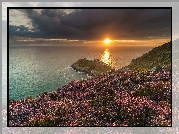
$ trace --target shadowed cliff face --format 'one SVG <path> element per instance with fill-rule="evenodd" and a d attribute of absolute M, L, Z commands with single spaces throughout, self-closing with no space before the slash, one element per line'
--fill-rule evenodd
<path fill-rule="evenodd" d="M 171 68 L 171 51 L 172 47 L 171 46 L 171 42 L 167 42 L 169 43 L 166 43 L 161 46 L 153 48 L 152 50 L 147 53 L 143 54 L 142 56 L 132 60 L 130 64 L 124 68 L 129 68 L 131 70 L 146 70 L 154 68 L 158 68 L 167 67 Z"/>
<path fill-rule="evenodd" d="M 96 75 L 106 72 L 110 71 L 112 68 L 108 65 L 98 59 L 92 59 L 90 60 L 85 58 L 83 59 L 79 59 L 78 61 L 71 65 L 72 68 L 77 71 L 84 72 L 92 76 L 95 75 Z"/>

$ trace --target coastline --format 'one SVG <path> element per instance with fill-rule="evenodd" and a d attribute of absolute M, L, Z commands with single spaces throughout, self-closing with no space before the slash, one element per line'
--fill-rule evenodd
<path fill-rule="evenodd" d="M 129 103 L 130 99 L 138 100 L 139 102 L 143 102 L 139 105 L 135 104 L 140 110 L 140 105 L 144 106 L 145 105 L 149 108 L 154 110 L 153 113 L 156 117 L 155 113 L 160 106 L 170 107 L 170 92 L 165 97 L 166 91 L 171 91 L 170 82 L 170 74 L 168 70 L 159 72 L 161 76 L 157 80 L 156 76 L 158 77 L 158 71 L 155 75 L 151 75 L 153 79 L 156 79 L 157 89 L 161 86 L 166 86 L 161 84 L 162 80 L 163 82 L 162 76 L 166 76 L 167 88 L 162 90 L 162 97 L 160 96 L 160 92 L 156 94 L 152 93 L 149 92 L 150 96 L 143 96 L 143 90 L 139 88 L 142 86 L 148 86 L 148 81 L 150 81 L 150 77 L 143 81 L 142 79 L 138 81 L 132 81 L 127 84 L 128 79 L 126 78 L 134 76 L 138 74 L 141 78 L 147 74 L 153 74 L 147 71 L 142 73 L 130 72 L 112 72 L 111 74 L 107 73 L 98 76 L 94 76 L 90 79 L 85 80 L 81 81 L 74 81 L 56 90 L 51 92 L 47 92 L 42 95 L 35 98 L 28 98 L 20 100 L 14 101 L 10 101 L 10 114 L 12 110 L 17 110 L 18 115 L 16 118 L 10 118 L 10 126 L 27 126 L 37 126 L 50 125 L 47 120 L 51 118 L 53 123 L 58 123 L 55 125 L 64 126 L 88 126 L 84 121 L 89 115 L 87 114 L 93 114 L 94 110 L 100 107 L 106 109 L 108 114 L 110 109 L 116 111 L 112 105 L 115 105 L 120 108 L 121 106 L 125 107 L 124 111 L 130 107 L 125 103 L 126 101 L 131 105 L 128 105 L 132 108 L 135 101 Z M 130 116 L 134 112 L 130 111 L 123 122 L 122 118 L 118 116 L 117 126 L 133 126 L 132 122 L 126 122 Z M 31 110 L 35 109 L 34 114 L 39 117 L 33 118 L 33 114 L 28 112 L 29 107 Z M 96 116 L 104 122 L 101 125 L 113 126 L 115 124 L 106 124 L 100 116 Z M 16 122 L 16 125 L 13 120 L 18 117 L 25 123 Z M 84 118 L 81 125 L 81 121 L 75 118 L 75 117 L 81 116 Z M 158 99 L 167 100 L 165 101 L 159 101 L 155 100 L 155 94 L 159 97 Z M 168 109 L 167 114 L 167 119 L 170 115 L 170 109 Z M 123 85 L 118 85 L 118 81 L 123 81 Z M 61 116 L 65 116 L 65 120 L 60 121 Z M 72 109 L 79 111 L 78 112 L 73 113 Z M 91 122 L 89 126 L 94 125 L 98 125 Z M 70 115 L 76 120 L 69 119 Z M 103 110 L 101 111 L 96 115 L 101 115 Z M 45 112 L 51 115 L 49 116 L 45 116 Z M 134 82 L 139 84 L 137 86 L 133 85 Z M 167 126 L 170 125 L 170 121 L 167 123 L 165 120 Z M 87 112 L 85 112 L 77 110 L 83 109 Z M 28 118 L 32 118 L 33 119 L 26 122 Z M 64 109 L 67 112 L 62 115 Z M 36 123 L 40 119 L 41 124 Z M 70 122 L 64 122 L 67 118 Z M 121 112 L 117 114 L 121 117 Z M 113 115 L 109 118 L 114 118 L 115 116 Z M 100 85 L 103 85 L 103 88 L 100 88 Z M 134 118 L 138 118 L 137 114 Z M 19 109 L 22 112 L 18 113 Z M 88 123 L 90 122 L 89 118 L 87 122 Z M 151 86 L 155 85 L 153 82 Z M 163 115 L 162 110 L 160 114 Z M 133 86 L 136 89 L 132 89 Z M 107 106 L 109 108 L 107 111 Z M 155 92 L 155 90 L 151 91 Z M 40 116 L 40 112 L 42 115 Z M 145 125 L 153 125 L 152 124 Z"/>
<path fill-rule="evenodd" d="M 168 68 L 164 67 L 158 67 L 154 70 L 136 70 L 136 68 L 133 70 L 122 71 L 120 70 L 110 72 L 106 72 L 98 75 L 95 75 L 88 79 L 84 80 L 74 80 L 67 84 L 51 92 L 46 92 L 42 95 L 35 98 L 30 97 L 19 100 L 9 100 L 10 108 L 10 126 L 171 126 L 171 108 L 171 67 L 169 66 Z M 157 119 L 157 121 L 153 121 L 153 117 Z M 150 121 L 146 121 L 150 116 Z M 16 122 L 17 118 L 21 121 Z M 108 119 L 104 119 L 105 116 Z M 131 120 L 131 116 L 133 117 Z M 136 111 L 137 113 L 133 112 Z"/>

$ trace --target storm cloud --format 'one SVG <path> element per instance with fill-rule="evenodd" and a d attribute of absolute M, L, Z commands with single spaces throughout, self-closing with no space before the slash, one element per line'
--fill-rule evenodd
<path fill-rule="evenodd" d="M 9 33 L 10 37 L 18 36 L 22 37 L 41 38 L 61 38 L 81 40 L 97 40 L 104 39 L 107 35 L 112 39 L 132 39 L 169 38 L 171 37 L 171 9 L 15 9 L 24 13 L 30 21 L 32 25 L 31 29 L 25 26 L 17 26 L 9 25 Z"/>

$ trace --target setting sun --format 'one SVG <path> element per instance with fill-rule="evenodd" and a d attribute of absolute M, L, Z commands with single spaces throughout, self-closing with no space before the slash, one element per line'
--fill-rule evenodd
<path fill-rule="evenodd" d="M 107 44 L 111 42 L 111 40 L 107 38 L 103 41 Z"/>

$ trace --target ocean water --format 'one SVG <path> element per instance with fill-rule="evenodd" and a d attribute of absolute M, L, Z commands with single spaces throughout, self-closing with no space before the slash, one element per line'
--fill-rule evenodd
<path fill-rule="evenodd" d="M 8 87 L 9 93 L 9 99 L 21 99 L 30 96 L 34 97 L 45 92 L 53 91 L 62 86 L 74 80 L 78 80 L 87 79 L 88 77 L 86 74 L 75 71 L 69 66 L 81 58 L 97 58 L 99 59 L 106 58 L 106 60 L 110 60 L 115 64 L 113 64 L 116 69 L 128 65 L 132 59 L 136 58 L 147 52 L 153 48 L 147 47 L 122 47 L 118 46 L 114 47 L 109 47 L 79 46 L 54 46 L 48 47 L 9 47 L 9 83 Z M 6 97 L 2 98 L 6 100 Z M 5 67 L 5 62 L 3 64 Z M 7 93 L 6 91 L 2 93 Z"/>

